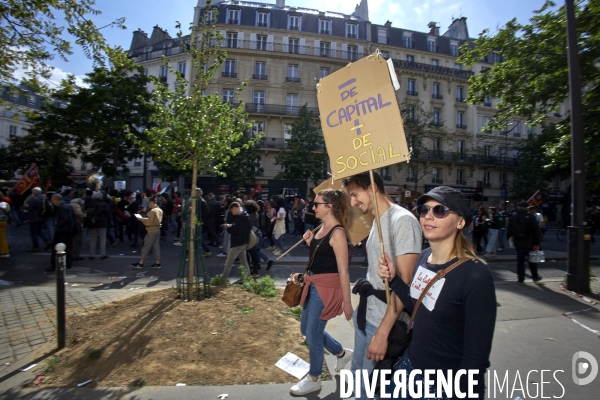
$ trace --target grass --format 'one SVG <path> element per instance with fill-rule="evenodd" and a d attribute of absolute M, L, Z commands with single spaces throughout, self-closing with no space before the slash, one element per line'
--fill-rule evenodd
<path fill-rule="evenodd" d="M 45 368 L 44 372 L 50 372 L 54 370 L 59 364 L 61 361 L 61 357 L 59 356 L 53 356 L 53 357 L 47 360 L 46 363 L 46 370 Z"/>
<path fill-rule="evenodd" d="M 96 360 L 100 358 L 102 354 L 102 350 L 93 350 L 88 354 L 88 358 L 91 360 Z"/>
<path fill-rule="evenodd" d="M 255 314 L 256 312 L 256 311 L 248 307 L 245 306 L 244 305 L 240 311 L 240 313 L 244 315 Z"/>

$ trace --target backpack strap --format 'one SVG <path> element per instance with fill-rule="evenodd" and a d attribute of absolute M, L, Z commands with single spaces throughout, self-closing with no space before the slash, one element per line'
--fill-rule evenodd
<path fill-rule="evenodd" d="M 414 308 L 409 322 L 407 325 L 407 334 L 412 328 L 413 324 L 418 308 L 426 294 L 427 294 L 429 290 L 438 280 L 443 278 L 451 271 L 469 259 L 463 259 L 457 261 L 450 266 L 444 269 L 438 271 L 434 277 L 429 282 L 421 293 L 417 302 Z"/>

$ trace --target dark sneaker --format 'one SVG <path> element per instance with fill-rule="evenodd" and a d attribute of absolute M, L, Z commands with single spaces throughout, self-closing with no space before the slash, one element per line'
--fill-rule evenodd
<path fill-rule="evenodd" d="M 542 277 L 538 275 L 538 276 L 533 278 L 533 281 L 536 283 L 542 280 Z"/>

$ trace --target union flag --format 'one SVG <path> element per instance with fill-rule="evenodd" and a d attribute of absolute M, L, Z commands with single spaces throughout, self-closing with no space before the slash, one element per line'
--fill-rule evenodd
<path fill-rule="evenodd" d="M 537 190 L 529 199 L 527 202 L 529 206 L 539 206 L 542 202 L 542 194 L 540 190 Z"/>
<path fill-rule="evenodd" d="M 20 195 L 24 193 L 29 189 L 36 186 L 40 186 L 41 182 L 38 170 L 38 168 L 35 163 L 17 184 L 15 187 L 15 191 Z"/>

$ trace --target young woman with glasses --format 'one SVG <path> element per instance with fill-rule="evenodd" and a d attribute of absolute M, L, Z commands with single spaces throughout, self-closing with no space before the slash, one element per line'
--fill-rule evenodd
<path fill-rule="evenodd" d="M 302 237 L 310 248 L 311 259 L 308 272 L 304 276 L 305 285 L 300 303 L 303 307 L 301 319 L 301 332 L 305 336 L 309 348 L 310 366 L 308 374 L 299 382 L 290 389 L 292 394 L 301 395 L 320 390 L 321 386 L 320 378 L 324 359 L 324 348 L 338 356 L 335 369 L 338 373 L 351 359 L 353 351 L 342 347 L 325 329 L 327 321 L 343 313 L 348 321 L 352 318 L 353 311 L 351 303 L 347 248 L 347 229 L 350 223 L 350 199 L 346 193 L 339 190 L 326 189 L 319 192 L 315 200 L 313 209 L 316 217 L 322 221 L 322 226 L 315 235 L 308 229 Z"/>
<path fill-rule="evenodd" d="M 484 375 L 488 367 L 496 316 L 496 305 L 495 290 L 491 273 L 474 251 L 471 244 L 464 235 L 464 227 L 468 225 L 470 212 L 467 199 L 457 190 L 442 186 L 434 189 L 418 199 L 417 213 L 425 237 L 429 240 L 431 247 L 422 251 L 410 286 L 398 277 L 387 254 L 381 259 L 378 272 L 381 278 L 390 278 L 390 287 L 399 297 L 407 310 L 414 314 L 416 302 L 427 284 L 437 273 L 459 261 L 464 261 L 430 288 L 418 308 L 412 328 L 412 340 L 395 368 L 405 370 L 408 377 L 413 369 L 442 371 L 448 377 L 447 371 L 451 371 L 453 379 L 459 370 L 477 370 L 475 392 L 481 400 L 485 394 Z M 453 387 L 453 392 L 433 398 L 453 398 L 458 390 L 467 393 L 468 380 L 466 373 L 460 380 L 458 388 Z M 437 394 L 435 383 L 429 386 L 429 392 Z M 423 375 L 418 373 L 416 381 L 423 383 Z M 438 377 L 431 377 L 436 383 Z"/>

